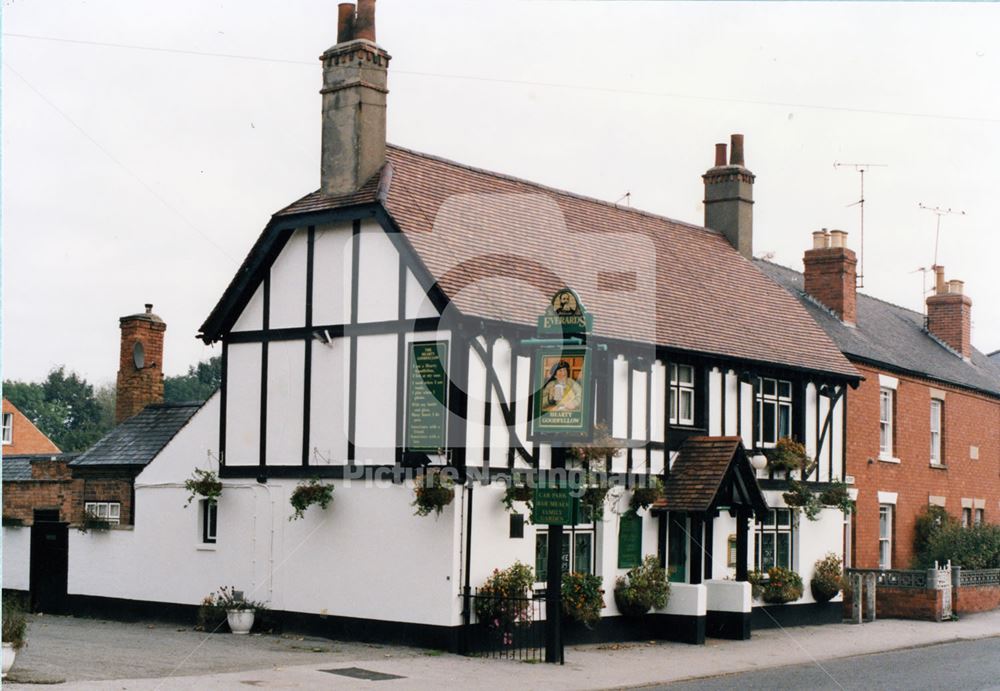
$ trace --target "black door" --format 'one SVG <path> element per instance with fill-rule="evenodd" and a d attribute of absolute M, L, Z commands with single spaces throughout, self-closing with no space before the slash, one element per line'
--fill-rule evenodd
<path fill-rule="evenodd" d="M 49 512 L 37 511 L 31 530 L 30 571 L 30 584 L 31 604 L 33 611 L 60 614 L 67 612 L 68 553 L 68 523 L 58 522 L 58 512 Z"/>

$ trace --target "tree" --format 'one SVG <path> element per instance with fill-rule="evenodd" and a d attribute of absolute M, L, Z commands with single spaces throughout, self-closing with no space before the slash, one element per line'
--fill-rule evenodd
<path fill-rule="evenodd" d="M 66 373 L 65 366 L 61 365 L 50 371 L 46 379 L 41 383 L 32 382 L 4 381 L 4 395 L 64 452 L 85 451 L 112 427 L 113 420 L 108 419 L 95 394 L 93 386 L 74 372 Z"/>
<path fill-rule="evenodd" d="M 205 401 L 219 388 L 221 381 L 221 356 L 214 356 L 208 360 L 189 367 L 187 374 L 166 377 L 164 381 L 164 401 L 169 402 Z"/>

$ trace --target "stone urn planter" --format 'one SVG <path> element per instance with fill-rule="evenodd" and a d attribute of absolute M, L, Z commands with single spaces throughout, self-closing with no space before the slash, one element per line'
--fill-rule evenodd
<path fill-rule="evenodd" d="M 243 635 L 249 634 L 254 622 L 255 616 L 255 609 L 227 609 L 227 621 L 232 634 Z"/>
<path fill-rule="evenodd" d="M 16 651 L 12 643 L 4 642 L 2 644 L 2 678 L 6 678 L 8 673 L 14 662 L 16 654 Z"/>

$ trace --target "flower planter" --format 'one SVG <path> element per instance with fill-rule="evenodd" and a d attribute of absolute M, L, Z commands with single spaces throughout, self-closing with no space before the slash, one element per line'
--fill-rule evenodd
<path fill-rule="evenodd" d="M 254 623 L 255 613 L 254 609 L 231 609 L 227 611 L 227 621 L 232 633 L 239 635 L 244 635 L 249 633 Z"/>
<path fill-rule="evenodd" d="M 2 678 L 6 678 L 6 677 L 14 662 L 16 653 L 12 643 L 4 642 L 2 644 Z"/>

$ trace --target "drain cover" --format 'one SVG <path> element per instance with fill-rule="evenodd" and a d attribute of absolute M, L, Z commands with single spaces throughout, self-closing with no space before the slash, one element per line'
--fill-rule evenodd
<path fill-rule="evenodd" d="M 366 669 L 354 667 L 347 668 L 320 670 L 320 671 L 352 678 L 374 681 L 397 679 L 406 678 L 402 676 L 384 673 Z"/>

